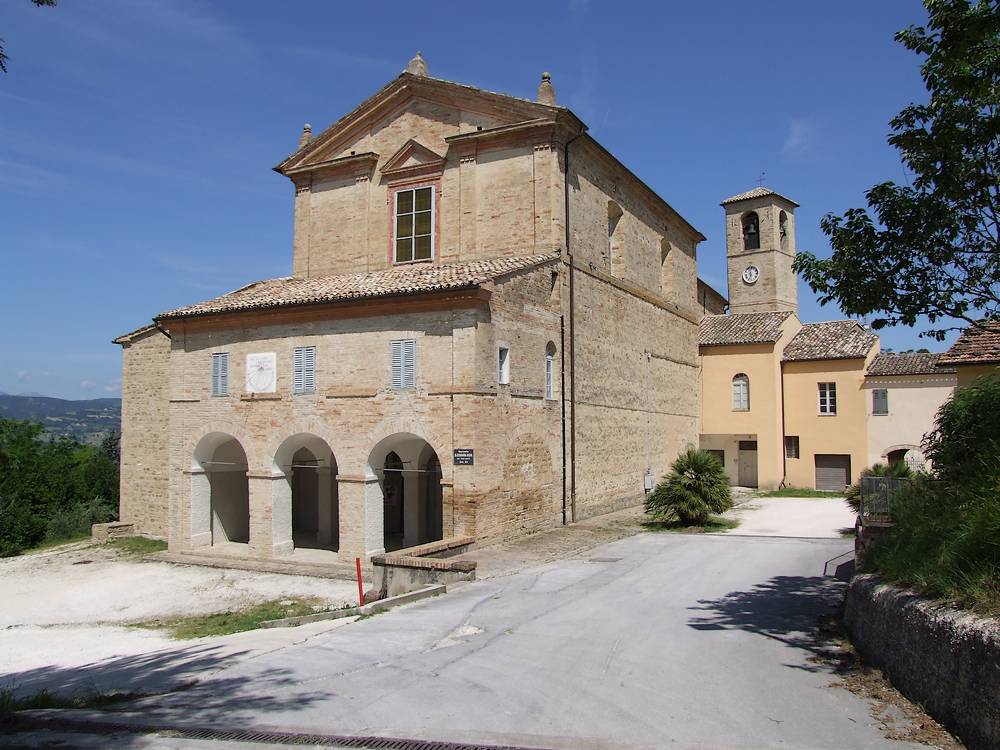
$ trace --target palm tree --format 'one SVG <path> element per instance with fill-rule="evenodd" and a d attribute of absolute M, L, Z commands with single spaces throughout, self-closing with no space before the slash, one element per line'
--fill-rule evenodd
<path fill-rule="evenodd" d="M 710 514 L 723 512 L 732 507 L 732 499 L 727 477 L 722 464 L 712 454 L 691 448 L 679 455 L 673 464 L 671 471 L 646 498 L 646 512 L 662 521 L 677 521 L 683 525 L 703 525 L 708 522 Z"/>

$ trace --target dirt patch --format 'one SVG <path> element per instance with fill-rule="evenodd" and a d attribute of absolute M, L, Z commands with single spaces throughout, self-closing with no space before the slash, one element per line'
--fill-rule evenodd
<path fill-rule="evenodd" d="M 864 665 L 848 638 L 842 622 L 842 613 L 823 617 L 818 628 L 819 639 L 823 644 L 808 661 L 830 668 L 840 678 L 829 687 L 844 689 L 868 701 L 872 717 L 877 721 L 886 739 L 922 744 L 941 750 L 965 750 L 965 746 L 936 721 L 892 686 L 881 670 Z"/>

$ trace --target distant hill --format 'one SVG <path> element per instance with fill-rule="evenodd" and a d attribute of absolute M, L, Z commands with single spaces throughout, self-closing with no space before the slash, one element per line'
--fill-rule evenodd
<path fill-rule="evenodd" d="M 30 420 L 40 422 L 50 434 L 58 436 L 69 436 L 87 444 L 97 444 L 110 433 L 120 431 L 121 403 L 120 398 L 104 398 L 85 400 L 67 400 L 42 396 L 0 394 L 0 418 Z"/>

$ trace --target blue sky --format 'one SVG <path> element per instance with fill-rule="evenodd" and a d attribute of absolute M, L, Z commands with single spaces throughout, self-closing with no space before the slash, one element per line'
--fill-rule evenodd
<path fill-rule="evenodd" d="M 435 76 L 533 98 L 541 70 L 550 70 L 560 100 L 590 125 L 590 132 L 708 237 L 699 250 L 699 275 L 725 290 L 724 225 L 719 200 L 754 186 L 763 171 L 765 184 L 797 200 L 797 246 L 825 256 L 830 248 L 818 225 L 823 214 L 864 204 L 863 191 L 882 180 L 906 181 L 896 153 L 886 143 L 889 119 L 910 101 L 924 99 L 917 58 L 893 41 L 894 32 L 926 16 L 916 0 L 738 3 L 618 2 L 484 3 L 370 3 L 346 7 L 342 3 L 182 0 L 61 0 L 57 8 L 36 8 L 27 0 L 8 0 L 0 11 L 0 31 L 11 59 L 8 75 L 0 75 L 0 313 L 0 391 L 86 398 L 120 394 L 120 350 L 109 341 L 166 309 L 207 298 L 256 280 L 290 273 L 293 188 L 270 168 L 295 148 L 304 121 L 318 132 L 394 77 L 418 48 Z M 883 331 L 883 348 L 940 347 L 909 328 Z M 836 319 L 840 310 L 819 307 L 807 286 L 799 287 L 801 317 L 807 321 Z"/>

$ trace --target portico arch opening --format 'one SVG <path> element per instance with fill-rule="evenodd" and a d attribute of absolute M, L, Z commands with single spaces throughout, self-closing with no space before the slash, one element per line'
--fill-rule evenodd
<path fill-rule="evenodd" d="M 249 540 L 249 506 L 248 463 L 245 450 L 236 438 L 226 433 L 216 432 L 203 437 L 194 450 L 192 470 L 192 512 L 191 516 L 192 538 L 195 545 L 223 546 L 233 544 L 247 544 Z"/>
<path fill-rule="evenodd" d="M 441 464 L 436 452 L 426 440 L 410 433 L 398 433 L 380 441 L 369 455 L 369 471 L 378 478 L 383 498 L 383 537 L 385 550 L 390 551 L 441 540 L 444 532 Z"/>
<path fill-rule="evenodd" d="M 286 438 L 275 454 L 274 473 L 283 477 L 275 488 L 273 500 L 273 532 L 277 552 L 285 552 L 297 549 L 310 549 L 337 552 L 340 546 L 338 485 L 336 480 L 337 464 L 332 450 L 326 441 L 315 435 L 303 433 Z"/>

